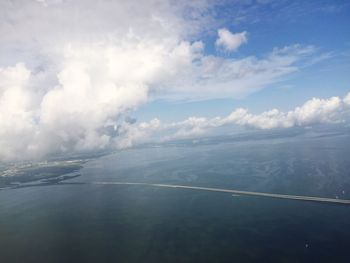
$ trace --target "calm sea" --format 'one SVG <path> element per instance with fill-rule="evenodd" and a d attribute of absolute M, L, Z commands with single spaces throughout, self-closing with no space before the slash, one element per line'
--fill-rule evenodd
<path fill-rule="evenodd" d="M 350 135 L 345 133 L 322 134 L 309 132 L 290 136 L 254 137 L 214 139 L 126 150 L 94 159 L 86 163 L 80 171 L 81 176 L 58 184 L 0 190 L 0 262 L 201 262 L 350 262 L 350 206 L 283 200 L 179 189 L 166 189 L 141 186 L 94 185 L 89 183 L 99 181 L 140 182 L 194 185 L 287 194 L 295 194 L 350 199 Z"/>

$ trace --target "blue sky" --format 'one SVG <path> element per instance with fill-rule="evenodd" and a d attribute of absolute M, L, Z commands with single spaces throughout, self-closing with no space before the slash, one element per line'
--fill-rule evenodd
<path fill-rule="evenodd" d="M 295 127 L 309 127 L 320 124 L 335 124 L 349 125 L 350 115 L 350 5 L 349 1 L 226 0 L 198 0 L 194 1 L 178 0 L 128 0 L 5 0 L 0 2 L 0 105 L 0 160 L 44 158 L 53 154 L 60 154 L 122 149 L 152 141 L 162 142 L 170 140 L 214 135 L 224 130 L 230 132 L 238 129 L 243 132 L 252 129 L 287 129 Z"/>
<path fill-rule="evenodd" d="M 275 47 L 284 47 L 292 44 L 311 45 L 317 49 L 317 54 L 309 60 L 310 65 L 306 65 L 298 69 L 298 71 L 283 77 L 280 81 L 269 85 L 262 90 L 240 99 L 228 98 L 194 101 L 173 101 L 157 99 L 141 107 L 135 114 L 139 120 L 149 120 L 157 116 L 161 119 L 180 120 L 190 116 L 205 116 L 212 117 L 226 114 L 238 107 L 245 107 L 250 109 L 254 112 L 259 112 L 273 108 L 284 110 L 290 110 L 313 97 L 326 98 L 333 96 L 345 96 L 350 89 L 350 3 L 346 1 L 329 1 L 260 1 L 264 4 L 253 1 L 228 1 L 215 8 L 215 17 L 220 27 L 225 27 L 233 32 L 248 31 L 248 43 L 241 46 L 237 52 L 231 53 L 224 53 L 216 49 L 215 42 L 217 35 L 216 31 L 211 32 L 203 37 L 205 53 L 234 58 L 240 58 L 248 56 L 263 56 Z M 319 62 L 311 61 L 324 56 Z"/>

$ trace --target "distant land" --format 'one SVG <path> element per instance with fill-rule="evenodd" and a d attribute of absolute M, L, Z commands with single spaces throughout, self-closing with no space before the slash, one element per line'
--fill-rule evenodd
<path fill-rule="evenodd" d="M 35 182 L 39 181 L 43 183 L 51 183 L 55 181 L 59 181 L 78 176 L 77 175 L 67 176 L 63 176 L 70 173 L 77 172 L 82 166 L 82 164 L 87 161 L 83 159 L 79 159 L 77 160 L 53 161 L 48 161 L 33 163 L 17 163 L 5 166 L 0 170 L 0 188 L 9 187 L 14 187 L 18 186 L 35 181 Z"/>

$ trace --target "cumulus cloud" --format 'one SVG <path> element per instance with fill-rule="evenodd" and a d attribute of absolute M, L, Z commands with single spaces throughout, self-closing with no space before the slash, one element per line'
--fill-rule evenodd
<path fill-rule="evenodd" d="M 315 47 L 295 45 L 275 49 L 261 57 L 251 56 L 239 59 L 227 58 L 207 54 L 200 35 L 209 30 L 214 30 L 210 10 L 211 6 L 208 1 L 160 1 L 154 0 L 140 1 L 48 0 L 42 1 L 6 0 L 0 2 L 0 51 L 0 160 L 40 158 L 48 155 L 124 147 L 145 141 L 161 128 L 162 124 L 156 120 L 151 123 L 137 124 L 124 120 L 133 110 L 153 97 L 191 99 L 226 97 L 239 98 L 261 89 L 298 69 L 304 60 L 315 53 Z M 185 136 L 189 131 L 193 134 L 204 132 L 206 120 L 191 119 L 185 122 L 183 128 L 199 123 L 196 129 L 181 128 L 180 124 L 171 126 L 176 136 Z M 233 51 L 246 41 L 246 33 L 220 35 L 223 47 Z"/>
<path fill-rule="evenodd" d="M 151 133 L 158 134 L 155 138 L 162 138 L 161 141 L 186 138 L 193 138 L 207 134 L 216 128 L 228 125 L 235 125 L 258 129 L 271 129 L 282 128 L 303 127 L 321 124 L 343 123 L 350 121 L 350 92 L 343 98 L 337 97 L 333 97 L 326 99 L 313 98 L 307 101 L 301 106 L 297 107 L 293 110 L 286 112 L 279 111 L 278 109 L 274 109 L 258 114 L 252 114 L 247 109 L 239 108 L 235 110 L 227 116 L 211 118 L 199 117 L 191 117 L 182 121 L 171 123 L 162 123 L 157 119 L 157 126 L 152 126 L 147 136 L 147 139 L 152 138 Z M 148 126 L 143 123 L 143 128 Z M 145 133 L 144 129 L 141 130 Z"/>
<path fill-rule="evenodd" d="M 180 73 L 183 68 L 188 68 L 201 51 L 202 43 L 191 40 L 202 26 L 206 27 L 208 4 L 204 1 L 195 1 L 191 3 L 153 0 L 143 1 L 61 1 L 57 0 L 35 1 L 0 1 L 0 35 L 7 36 L 0 39 L 0 124 L 0 160 L 31 158 L 39 158 L 48 154 L 62 153 L 76 151 L 90 151 L 128 145 L 127 142 L 117 141 L 117 137 L 121 137 L 131 124 L 120 120 L 132 110 L 148 100 L 151 89 L 157 89 Z M 134 16 L 130 20 L 130 12 Z"/>
<path fill-rule="evenodd" d="M 274 109 L 256 115 L 252 114 L 247 110 L 242 108 L 236 110 L 222 120 L 222 123 L 232 123 L 261 129 L 288 128 L 298 126 L 306 126 L 323 123 L 334 123 L 343 121 L 344 114 L 347 109 L 345 102 L 338 97 L 332 97 L 328 99 L 323 99 L 313 98 L 301 106 L 296 108 L 292 111 L 284 112 Z"/>
<path fill-rule="evenodd" d="M 345 97 L 343 101 L 344 101 L 345 104 L 350 105 L 350 93 L 348 93 L 346 97 Z"/>
<path fill-rule="evenodd" d="M 34 106 L 33 104 L 34 96 L 33 92 L 31 92 L 29 84 L 30 77 L 30 71 L 22 64 L 18 64 L 13 67 L 4 68 L 0 68 L 0 150 L 2 154 L 11 157 L 22 150 L 21 145 L 26 144 L 29 142 L 34 134 L 35 128 L 35 114 L 32 110 Z"/>
<path fill-rule="evenodd" d="M 127 148 L 135 145 L 144 143 L 148 142 L 154 138 L 152 137 L 164 128 L 161 127 L 161 123 L 159 119 L 155 118 L 148 122 L 143 122 L 139 124 L 135 125 L 129 124 L 121 126 L 122 128 L 122 132 L 120 138 L 118 138 L 117 143 L 117 147 L 123 149 L 123 148 Z"/>
<path fill-rule="evenodd" d="M 217 47 L 229 52 L 236 51 L 242 44 L 247 43 L 248 39 L 247 38 L 247 33 L 246 31 L 238 33 L 233 33 L 229 31 L 229 30 L 225 28 L 222 28 L 218 30 L 218 38 L 215 43 Z"/>

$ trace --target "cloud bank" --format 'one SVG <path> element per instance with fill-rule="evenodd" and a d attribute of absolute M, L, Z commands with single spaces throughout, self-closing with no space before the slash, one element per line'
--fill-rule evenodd
<path fill-rule="evenodd" d="M 252 114 L 247 109 L 239 108 L 235 110 L 227 116 L 208 119 L 204 117 L 191 117 L 182 121 L 171 123 L 163 123 L 159 120 L 155 119 L 148 123 L 142 123 L 137 126 L 129 127 L 131 131 L 126 139 L 126 146 L 128 146 L 139 143 L 156 138 L 161 138 L 160 141 L 188 138 L 194 138 L 205 135 L 219 127 L 231 125 L 243 126 L 248 128 L 261 129 L 291 128 L 294 127 L 306 127 L 321 124 L 325 124 L 348 123 L 350 119 L 350 92 L 344 98 L 336 97 L 332 97 L 327 99 L 313 98 L 307 101 L 302 105 L 288 112 L 284 112 L 274 109 L 258 114 Z"/>
<path fill-rule="evenodd" d="M 152 0 L 142 1 L 44 0 L 40 1 L 14 0 L 0 1 L 0 55 L 0 161 L 7 160 L 43 158 L 48 155 L 90 151 L 130 146 L 135 141 L 142 141 L 162 126 L 158 121 L 137 125 L 124 120 L 132 111 L 151 98 L 186 99 L 206 99 L 227 97 L 240 98 L 257 91 L 295 71 L 317 52 L 313 46 L 292 45 L 274 49 L 262 57 L 251 56 L 240 58 L 229 57 L 205 53 L 205 45 L 201 39 L 207 31 L 216 30 L 211 10 L 212 4 L 208 1 L 162 1 Z M 231 52 L 247 41 L 245 32 L 233 34 L 226 29 L 220 29 L 218 45 Z M 254 126 L 250 114 L 246 112 L 246 125 Z M 192 119 L 185 123 L 194 123 L 199 120 Z M 181 129 L 175 132 L 181 134 Z"/>

